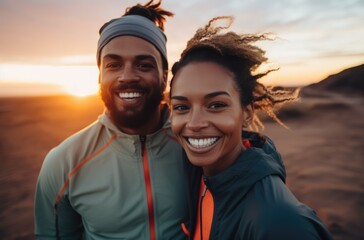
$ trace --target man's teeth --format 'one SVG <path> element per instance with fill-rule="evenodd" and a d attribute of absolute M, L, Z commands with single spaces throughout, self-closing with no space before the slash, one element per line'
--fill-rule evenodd
<path fill-rule="evenodd" d="M 134 98 L 141 97 L 142 95 L 141 93 L 137 92 L 123 92 L 119 94 L 119 97 L 122 98 Z"/>
<path fill-rule="evenodd" d="M 202 148 L 210 146 L 214 144 L 218 139 L 217 137 L 212 137 L 214 138 L 197 139 L 192 138 L 188 138 L 188 142 L 194 147 L 198 148 Z"/>

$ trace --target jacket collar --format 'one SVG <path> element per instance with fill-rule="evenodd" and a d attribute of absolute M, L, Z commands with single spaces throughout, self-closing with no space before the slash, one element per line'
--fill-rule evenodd
<path fill-rule="evenodd" d="M 208 176 L 203 176 L 206 185 L 210 190 L 214 197 L 218 201 L 224 199 L 228 196 L 233 195 L 230 193 L 237 193 L 242 197 L 247 193 L 256 182 L 269 175 L 278 175 L 285 182 L 285 169 L 280 156 L 270 139 L 267 139 L 261 148 L 256 147 L 252 147 L 242 152 L 234 163 L 228 168 L 222 172 L 216 175 L 207 177 Z M 231 197 L 236 199 L 236 195 Z"/>

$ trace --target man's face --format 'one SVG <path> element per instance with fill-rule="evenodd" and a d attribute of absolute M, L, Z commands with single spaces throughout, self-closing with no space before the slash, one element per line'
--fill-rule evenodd
<path fill-rule="evenodd" d="M 162 68 L 162 60 L 161 55 L 157 49 L 150 43 L 140 38 L 131 36 L 121 36 L 113 39 L 101 50 L 100 79 L 100 92 L 111 119 L 119 128 L 123 128 L 136 129 L 147 124 L 150 118 L 156 115 L 152 113 L 159 111 L 159 104 L 163 98 L 163 94 L 166 78 L 166 74 Z"/>

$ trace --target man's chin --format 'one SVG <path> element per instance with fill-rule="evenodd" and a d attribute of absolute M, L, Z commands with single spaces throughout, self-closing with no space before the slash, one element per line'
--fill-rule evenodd
<path fill-rule="evenodd" d="M 111 111 L 109 112 L 110 114 L 109 115 L 111 119 L 117 126 L 127 128 L 138 128 L 146 124 L 147 124 L 146 118 L 144 115 L 146 114 L 138 113 L 129 114 L 131 113 L 119 112 Z"/>
<path fill-rule="evenodd" d="M 159 107 L 161 100 L 158 96 L 160 95 L 155 95 L 155 97 L 149 99 L 143 104 L 137 107 L 118 106 L 115 102 L 111 101 L 105 101 L 105 98 L 103 98 L 109 116 L 114 123 L 118 128 L 128 128 L 135 129 L 146 126 L 150 121 L 151 117 L 155 116 L 155 111 L 159 111 Z"/>

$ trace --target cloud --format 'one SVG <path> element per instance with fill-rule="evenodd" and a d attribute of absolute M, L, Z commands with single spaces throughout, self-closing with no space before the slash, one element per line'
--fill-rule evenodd
<path fill-rule="evenodd" d="M 31 61 L 37 58 L 73 55 L 82 55 L 94 53 L 96 49 L 96 44 L 98 37 L 98 30 L 102 24 L 111 18 L 120 16 L 124 8 L 119 9 L 115 6 L 120 6 L 120 1 L 112 0 L 102 2 L 94 0 L 65 1 L 45 0 L 13 1 L 6 0 L 0 2 L 0 31 L 2 34 L 0 47 L 1 57 L 0 61 L 14 62 L 23 61 Z"/>
<path fill-rule="evenodd" d="M 350 57 L 358 58 L 362 58 L 364 64 L 364 51 L 362 52 L 356 52 L 338 51 L 330 51 L 332 52 L 327 52 L 321 53 L 316 56 L 319 58 L 348 58 L 346 57 L 352 58 Z"/>
<path fill-rule="evenodd" d="M 331 57 L 359 59 L 364 51 L 362 40 L 364 36 L 364 0 L 348 0 L 344 1 L 332 0 L 319 1 L 313 0 L 282 0 L 278 1 L 264 0 L 231 0 L 223 2 L 219 0 L 207 0 L 185 1 L 163 0 L 163 7 L 175 13 L 175 17 L 167 19 L 166 27 L 168 54 L 171 63 L 177 60 L 186 43 L 193 35 L 198 28 L 204 26 L 211 17 L 223 15 L 233 15 L 236 19 L 231 29 L 240 33 L 273 32 L 280 38 L 271 43 L 262 45 L 273 63 L 277 62 L 279 66 L 316 60 L 329 61 Z M 148 2 L 136 0 L 79 0 L 75 1 L 69 0 L 58 1 L 54 0 L 30 0 L 24 1 L 0 0 L 0 30 L 1 34 L 0 43 L 0 63 L 23 63 L 60 65 L 95 64 L 92 59 L 95 53 L 99 27 L 105 22 L 122 14 L 126 8 L 140 2 Z"/>

